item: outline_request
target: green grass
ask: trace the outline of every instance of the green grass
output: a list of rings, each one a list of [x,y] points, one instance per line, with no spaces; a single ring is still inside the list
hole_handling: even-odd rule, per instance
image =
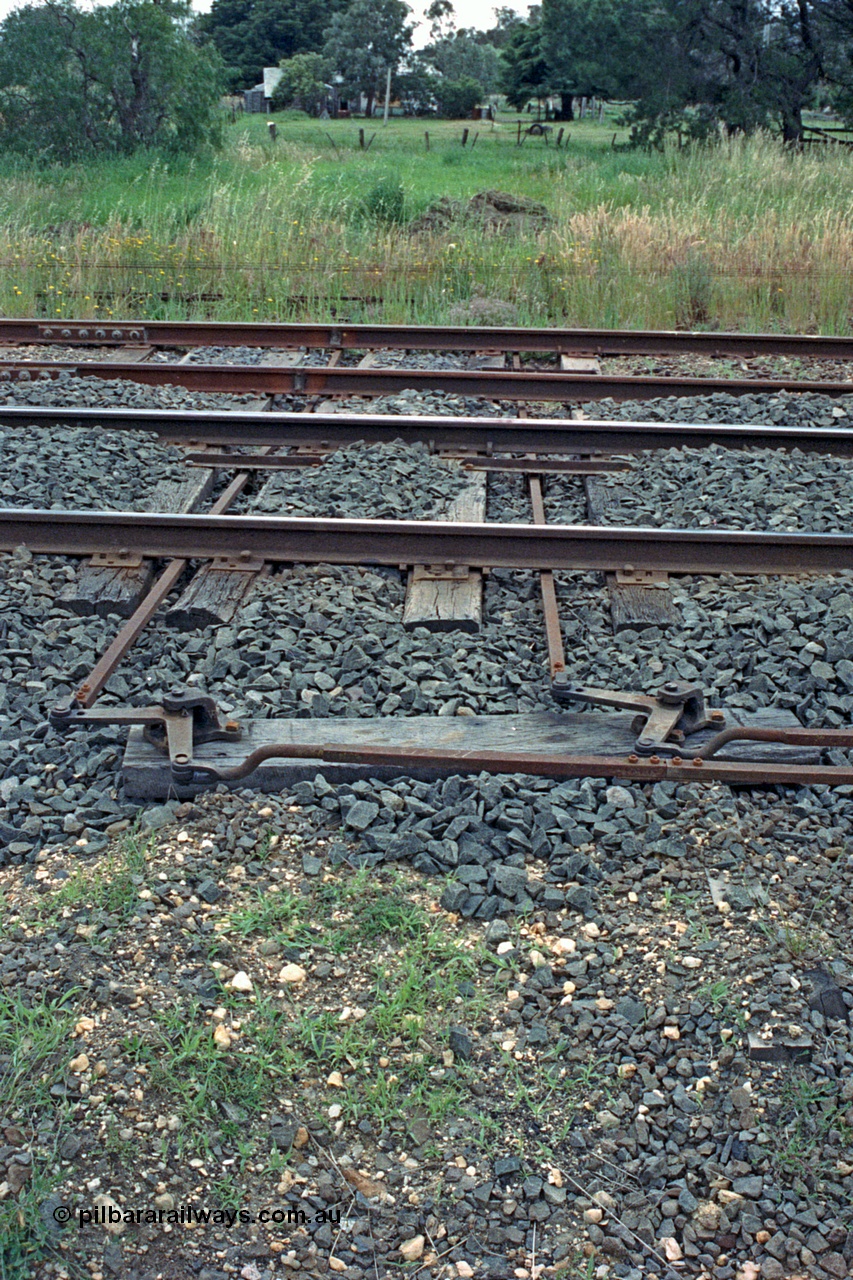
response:
[[[831,1129],[836,1132],[838,1149],[843,1153],[849,1152],[853,1139],[853,1130],[844,1118],[848,1105],[840,1100],[839,1085],[828,1082],[817,1082],[802,1074],[796,1074],[784,1082],[781,1092],[781,1105],[769,1131],[773,1139],[771,1150],[778,1171],[789,1178],[808,1179],[812,1190],[819,1191],[822,1179],[837,1177],[833,1163],[816,1157]]]
[[[114,849],[92,869],[78,869],[56,889],[38,899],[26,914],[26,923],[38,929],[48,928],[65,915],[78,909],[85,910],[87,922],[95,927],[105,922],[112,928],[125,924],[135,912],[139,897],[139,891],[144,885],[146,863],[153,837],[143,837],[137,830],[123,833]],[[7,921],[6,928],[15,921]]]
[[[278,117],[278,141],[269,141],[264,117],[245,117],[228,126],[226,148],[216,156],[166,162],[160,157],[140,156],[59,168],[0,158],[0,258],[5,265],[0,291],[3,314],[106,318],[329,319],[465,323],[488,315],[501,302],[506,322],[638,327],[683,326],[850,332],[853,267],[853,155],[845,148],[792,153],[768,137],[652,154],[612,149],[625,133],[610,119],[571,123],[569,144],[559,150],[534,138],[516,147],[515,114],[508,113],[492,126],[469,126],[478,144],[461,147],[461,123],[394,119],[385,130],[377,120],[371,150],[358,149],[359,121],[321,122],[290,114]],[[498,235],[464,220],[445,230],[413,237],[408,225],[439,197],[463,201],[490,187],[541,200],[553,216],[545,231]]]
[[[158,1034],[150,1039],[135,1037],[126,1043],[126,1051],[138,1062],[147,1066],[153,1087],[165,1093],[203,1146],[205,1139],[205,1126],[220,1124],[219,1103],[227,1101],[250,1115],[262,1109],[278,1086],[291,1079],[298,1064],[296,1057],[286,1046],[285,1033],[290,1018],[287,1009],[259,999],[252,1011],[251,1036],[234,1055],[224,1053],[214,1042],[210,1025],[195,1002],[191,1001],[163,1012],[158,1018]]]
[[[403,876],[360,871],[318,881],[304,897],[285,892],[262,895],[229,915],[226,936],[260,935],[283,944],[317,944],[342,957],[357,950],[371,957],[363,967],[369,982],[359,997],[364,1005],[342,1022],[340,1007],[302,1006],[298,999],[246,998],[223,986],[220,1003],[241,1019],[241,1034],[224,1050],[213,1039],[213,1023],[196,1002],[189,1001],[159,1014],[155,1034],[130,1038],[125,1052],[147,1068],[153,1089],[163,1094],[184,1122],[184,1142],[204,1145],[211,1126],[225,1130],[220,1112],[225,1099],[251,1118],[278,1096],[293,1096],[303,1084],[311,1093],[310,1109],[339,1102],[346,1120],[372,1116],[382,1121],[417,1110],[436,1119],[461,1106],[460,1065],[451,1080],[440,1073],[447,1025],[481,1016],[486,996],[473,987],[478,975],[479,952],[463,944],[440,918],[409,898]],[[328,1074],[338,1069],[345,1078],[344,1089],[326,1085]],[[461,996],[459,984],[471,982],[475,995]]]
[[[13,990],[0,989],[0,1096],[3,1106],[0,1116],[3,1128],[16,1123],[27,1132],[34,1116],[53,1118],[53,1130],[49,1141],[27,1142],[32,1154],[32,1173],[17,1196],[0,1200],[0,1280],[23,1280],[32,1274],[32,1259],[44,1250],[52,1235],[39,1209],[58,1181],[58,1148],[65,1118],[63,1105],[52,1098],[49,1089],[63,1080],[68,1058],[68,1040],[73,1020],[70,1008],[71,993],[59,1000],[34,999],[31,1004]]]

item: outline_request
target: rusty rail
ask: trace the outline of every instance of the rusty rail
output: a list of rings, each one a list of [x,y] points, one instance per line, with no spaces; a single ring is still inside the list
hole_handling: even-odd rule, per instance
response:
[[[745,424],[630,422],[606,420],[575,421],[561,418],[481,417],[284,412],[51,408],[0,405],[0,424],[20,428],[63,426],[83,429],[138,430],[151,432],[167,440],[193,445],[339,448],[360,440],[370,443],[402,440],[406,443],[423,442],[435,450],[475,450],[486,454],[509,453],[565,454],[602,452],[619,454],[680,447],[703,448],[714,444],[733,449],[760,447],[853,457],[853,430],[842,428],[806,428]]]
[[[663,570],[675,573],[787,574],[840,572],[853,569],[853,533],[788,533],[583,526],[289,518],[276,516],[187,515],[17,509],[0,510],[0,550],[10,550],[25,544],[33,553],[80,555],[131,548],[145,557],[205,558],[247,555],[260,560],[283,562],[404,565],[421,562],[529,569],[621,571],[626,568]]]
[[[497,370],[430,370],[371,367],[291,367],[166,363],[90,362],[78,365],[71,362],[16,361],[14,365],[0,365],[0,377],[24,374],[54,377],[63,372],[79,376],[127,380],[149,385],[178,385],[189,390],[233,394],[245,393],[377,397],[406,390],[437,391],[468,397],[508,400],[575,402],[608,398],[620,401],[717,394],[756,395],[785,393],[811,393],[834,397],[853,394],[853,381],[813,381],[791,378],[757,379],[590,375],[565,372]]]
[[[844,360],[853,358],[853,338],[832,336],[591,329],[413,326],[406,325],[197,322],[154,321],[105,323],[101,321],[65,320],[60,322],[32,319],[0,319],[0,343],[115,345],[142,341],[162,347],[234,346],[355,350],[387,348],[392,349],[569,353],[607,355],[692,355],[749,357],[781,355]]]

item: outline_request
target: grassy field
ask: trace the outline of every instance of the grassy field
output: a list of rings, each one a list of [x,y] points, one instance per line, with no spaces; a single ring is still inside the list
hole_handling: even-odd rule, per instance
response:
[[[625,134],[612,120],[574,122],[562,149],[533,136],[517,147],[515,115],[471,127],[468,147],[461,147],[462,123],[412,120],[322,122],[284,115],[277,117],[278,139],[269,140],[266,117],[245,117],[227,125],[225,148],[214,157],[169,163],[158,157],[114,159],[66,168],[40,168],[1,158],[0,233],[2,314],[118,318],[324,319],[655,327],[705,327],[847,333],[853,324],[853,149],[820,146],[796,155],[766,137],[653,155],[622,149]],[[440,197],[465,200],[490,187],[541,201],[552,216],[545,230],[495,232],[465,217],[440,231],[414,233],[409,225]],[[375,135],[368,150],[358,148],[358,128]]]

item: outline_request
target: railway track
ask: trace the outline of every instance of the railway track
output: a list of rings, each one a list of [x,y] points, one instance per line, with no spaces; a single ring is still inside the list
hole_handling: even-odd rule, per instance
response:
[[[837,397],[853,394],[852,381],[816,381],[794,378],[759,379],[657,376],[619,376],[565,372],[528,372],[524,370],[457,371],[387,368],[342,368],[286,367],[174,363],[124,363],[120,361],[57,362],[19,361],[0,370],[0,381],[65,375],[126,380],[150,386],[178,386],[191,391],[243,394],[378,397],[410,390],[417,392],[436,391],[458,396],[487,398],[498,401],[559,402],[565,403],[606,399],[621,401],[656,399],[660,397],[721,394],[743,396],[786,393],[812,393]]]
[[[853,357],[853,338],[765,335],[409,326],[258,324],[168,322],[110,325],[1,320],[0,339],[10,358],[0,362],[0,380],[85,376],[216,393],[376,397],[405,390],[430,391],[502,401],[573,402],[607,398],[622,401],[700,394],[750,395],[809,390],[832,396],[849,395],[853,384],[848,377],[810,379],[806,376],[740,377],[729,371],[722,377],[601,371],[598,356],[733,358],[742,364],[746,359],[783,357],[808,362],[830,361],[841,368]],[[401,367],[397,355],[440,352],[465,361],[451,368]],[[244,354],[223,362],[220,353],[230,347]],[[320,351],[336,358],[318,366],[315,358]],[[60,359],[44,359],[44,351],[59,350]],[[355,366],[346,361],[360,352],[368,352]],[[219,358],[209,361],[204,356],[211,351]]]
[[[210,455],[187,454],[187,461],[206,465],[229,460],[221,455],[227,447],[276,447],[308,450],[344,448],[358,440],[370,443],[423,443],[433,451],[469,451],[476,454],[620,454],[677,448],[705,448],[714,444],[730,449],[757,447],[849,457],[853,452],[853,433],[844,428],[806,428],[753,424],[697,423],[552,419],[515,417],[425,416],[400,413],[393,414],[245,411],[27,407],[0,405],[0,425],[18,429],[36,426],[47,431],[52,426],[125,432],[150,432],[167,441],[189,447],[209,449]],[[241,455],[239,461],[248,465],[252,458]]]
[[[155,348],[258,347],[281,349],[370,350],[480,351],[594,355],[638,355],[775,356],[844,360],[853,359],[853,338],[828,336],[585,329],[379,325],[147,321],[143,323],[47,322],[36,319],[0,319],[0,344],[42,344],[103,346],[150,345]]]
[[[436,773],[468,767],[560,777],[598,775],[678,780],[684,777],[748,782],[799,781],[853,782],[848,765],[816,761],[815,752],[846,749],[852,741],[847,729],[807,729],[789,721],[769,729],[705,707],[702,690],[688,679],[639,696],[627,689],[575,689],[568,677],[553,586],[553,573],[604,572],[618,607],[630,598],[641,626],[645,604],[656,618],[655,596],[673,574],[828,574],[853,570],[853,537],[846,533],[787,532],[585,527],[546,524],[540,484],[544,475],[600,475],[628,465],[623,459],[636,451],[750,446],[850,458],[853,433],[846,429],[726,424],[363,414],[317,410],[319,397],[359,389],[453,389],[513,388],[499,399],[564,398],[587,385],[617,393],[604,377],[521,371],[519,350],[564,352],[568,341],[592,343],[591,335],[476,331],[476,342],[515,352],[512,370],[454,371],[375,369],[368,355],[357,368],[337,368],[343,350],[389,339],[407,348],[439,342],[443,331],[285,326],[177,326],[115,327],[108,340],[196,344],[239,339],[335,348],[325,368],[88,363],[78,367],[86,375],[181,381],[206,390],[293,389],[313,396],[310,412],[241,412],[1,407],[2,425],[155,432],[163,440],[182,443],[187,466],[232,479],[208,514],[0,510],[0,548],[26,547],[34,554],[85,557],[122,580],[150,562],[168,562],[160,577],[139,595],[132,616],[67,706],[53,709],[52,722],[63,729],[135,723],[164,754],[172,785],[187,787],[246,775],[271,760],[319,759]],[[467,735],[424,723],[389,746],[380,740],[388,725],[377,726],[373,740],[299,740],[291,722],[280,722],[280,741],[257,742],[258,725],[221,720],[214,703],[185,688],[145,710],[98,705],[98,696],[147,623],[193,561],[206,561],[219,596],[234,596],[223,615],[233,616],[255,579],[276,565],[317,564],[408,566],[411,579],[435,594],[436,628],[476,627],[483,573],[498,569],[537,571],[542,579],[551,689],[559,705],[583,703],[633,711],[615,736],[620,750],[586,749],[588,718],[562,710],[536,724],[474,724]],[[320,467],[331,449],[347,448],[355,442],[425,444],[480,476],[480,519],[430,522],[294,518],[226,513],[256,473]],[[484,524],[486,475],[503,471],[524,476],[530,487],[534,524]],[[667,389],[778,392],[788,383],[669,378]],[[731,740],[757,744],[770,732],[776,753],[747,759],[724,759]],[[40,341],[105,341],[95,332],[39,326]],[[660,379],[617,379],[632,394],[660,393]],[[849,393],[850,383],[796,383],[799,392]],[[522,752],[494,745],[500,736],[521,729],[530,743]],[[645,335],[635,341],[702,342],[712,335]],[[442,347],[472,346],[472,331],[458,329]],[[20,342],[32,336],[11,322],[0,335]],[[848,359],[846,340],[823,340]],[[225,453],[222,447],[263,448],[261,453]],[[769,350],[777,339],[761,336],[752,346]]]
[[[428,920],[498,951],[498,980],[475,1008],[430,988],[439,1019],[397,1038],[401,1055],[434,1041],[471,1054],[465,1081],[477,1080],[475,1122],[516,1090],[522,1067],[548,1088],[542,1109],[499,1110],[494,1129],[519,1133],[508,1162],[504,1138],[470,1156],[487,1190],[469,1203],[489,1219],[490,1274],[564,1261],[579,1232],[535,1185],[570,1167],[570,1193],[610,1207],[601,1224],[629,1222],[649,1257],[682,1239],[686,1274],[710,1274],[721,1258],[774,1258],[796,1211],[813,1231],[801,1257],[845,1265],[849,1198],[843,1116],[850,1059],[848,934],[853,622],[849,412],[833,426],[804,426],[789,403],[783,422],[675,421],[540,418],[492,417],[342,412],[98,407],[93,379],[91,408],[0,405],[0,465],[36,436],[52,471],[31,481],[40,509],[25,509],[29,464],[0,483],[0,861],[39,864],[4,867],[5,910],[13,917],[0,952],[3,984],[26,999],[83,990],[73,1051],[102,1056],[126,1099],[142,1042],[167,1055],[159,1030],[164,1008],[223,1058],[228,1105],[237,1079],[250,1076],[253,1017],[283,991],[280,962],[300,977],[294,1044],[315,1012],[347,1035],[344,1012],[368,1010],[384,940],[366,932],[346,965],[318,933],[320,897],[343,883],[328,936],[339,939],[353,912],[349,866],[365,868],[368,905],[396,900],[388,872],[399,861],[447,883],[430,887]],[[119,1202],[131,1204],[138,1160],[120,1183],[100,1101],[83,1092],[80,1059],[56,1089],[72,1107],[77,1141],[88,1117],[93,1157],[65,1162],[75,1188],[96,1173]],[[154,836],[124,914],[97,908],[99,884],[112,885],[117,836],[150,800]],[[781,1095],[807,1081],[820,1145],[793,1168]],[[465,1249],[474,1273],[485,1250],[466,1210],[447,1222],[443,1248]],[[431,485],[450,520],[375,517],[385,489],[409,517]],[[299,901],[308,927],[271,955],[274,906]],[[573,1122],[555,1085],[558,1070],[582,1068],[589,1102]],[[165,1137],[147,1118],[127,1131],[159,1177]],[[636,528],[630,499],[645,482],[667,528]],[[146,505],[164,475],[195,509],[103,510]],[[222,1245],[186,1232],[176,1248],[208,1261]],[[358,1133],[364,1167],[372,1168],[371,1136],[340,1118],[342,1142]],[[466,1101],[440,1158],[456,1168]],[[227,1113],[243,1144],[258,1126],[249,1110]],[[107,585],[126,587],[134,605],[123,624]],[[409,1166],[443,1169],[428,1146],[414,1146]],[[446,1080],[451,1057],[431,1050],[423,1064]],[[227,1161],[241,1157],[216,1115],[216,1138]],[[403,1080],[394,1117],[424,1098]],[[510,1193],[521,1251],[503,1236]],[[257,1166],[266,1172],[270,1133],[264,1111]],[[820,1278],[827,1269],[787,1252],[791,1266]],[[169,1191],[177,1194],[181,1158],[169,1147]],[[239,1015],[227,1037],[218,1028],[220,1004]],[[519,943],[496,941],[516,911]],[[220,783],[219,791],[181,809],[176,802]],[[317,1095],[300,1094],[298,1119],[313,1113]],[[87,896],[65,886],[83,868]],[[255,989],[238,1004],[236,972]],[[297,1262],[313,1274],[315,1241]],[[297,497],[313,515],[283,515]],[[777,1132],[787,1164],[768,1157]],[[48,1161],[55,1165],[53,1091]],[[338,1092],[316,1102],[322,1120]],[[611,1069],[615,1088],[592,1091]],[[326,1075],[319,1049],[309,1072]],[[121,1266],[135,1257],[129,1232]]]

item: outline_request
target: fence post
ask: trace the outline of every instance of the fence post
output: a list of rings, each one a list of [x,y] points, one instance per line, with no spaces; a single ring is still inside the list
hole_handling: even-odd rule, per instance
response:
[[[463,129],[462,138],[462,146],[464,147],[466,146],[469,134],[469,130],[467,127]]]
[[[424,135],[426,147],[426,150],[429,151],[430,149],[430,139],[429,132],[425,131]]]
[[[364,150],[365,144],[365,132],[363,127],[359,127],[359,147]]]

